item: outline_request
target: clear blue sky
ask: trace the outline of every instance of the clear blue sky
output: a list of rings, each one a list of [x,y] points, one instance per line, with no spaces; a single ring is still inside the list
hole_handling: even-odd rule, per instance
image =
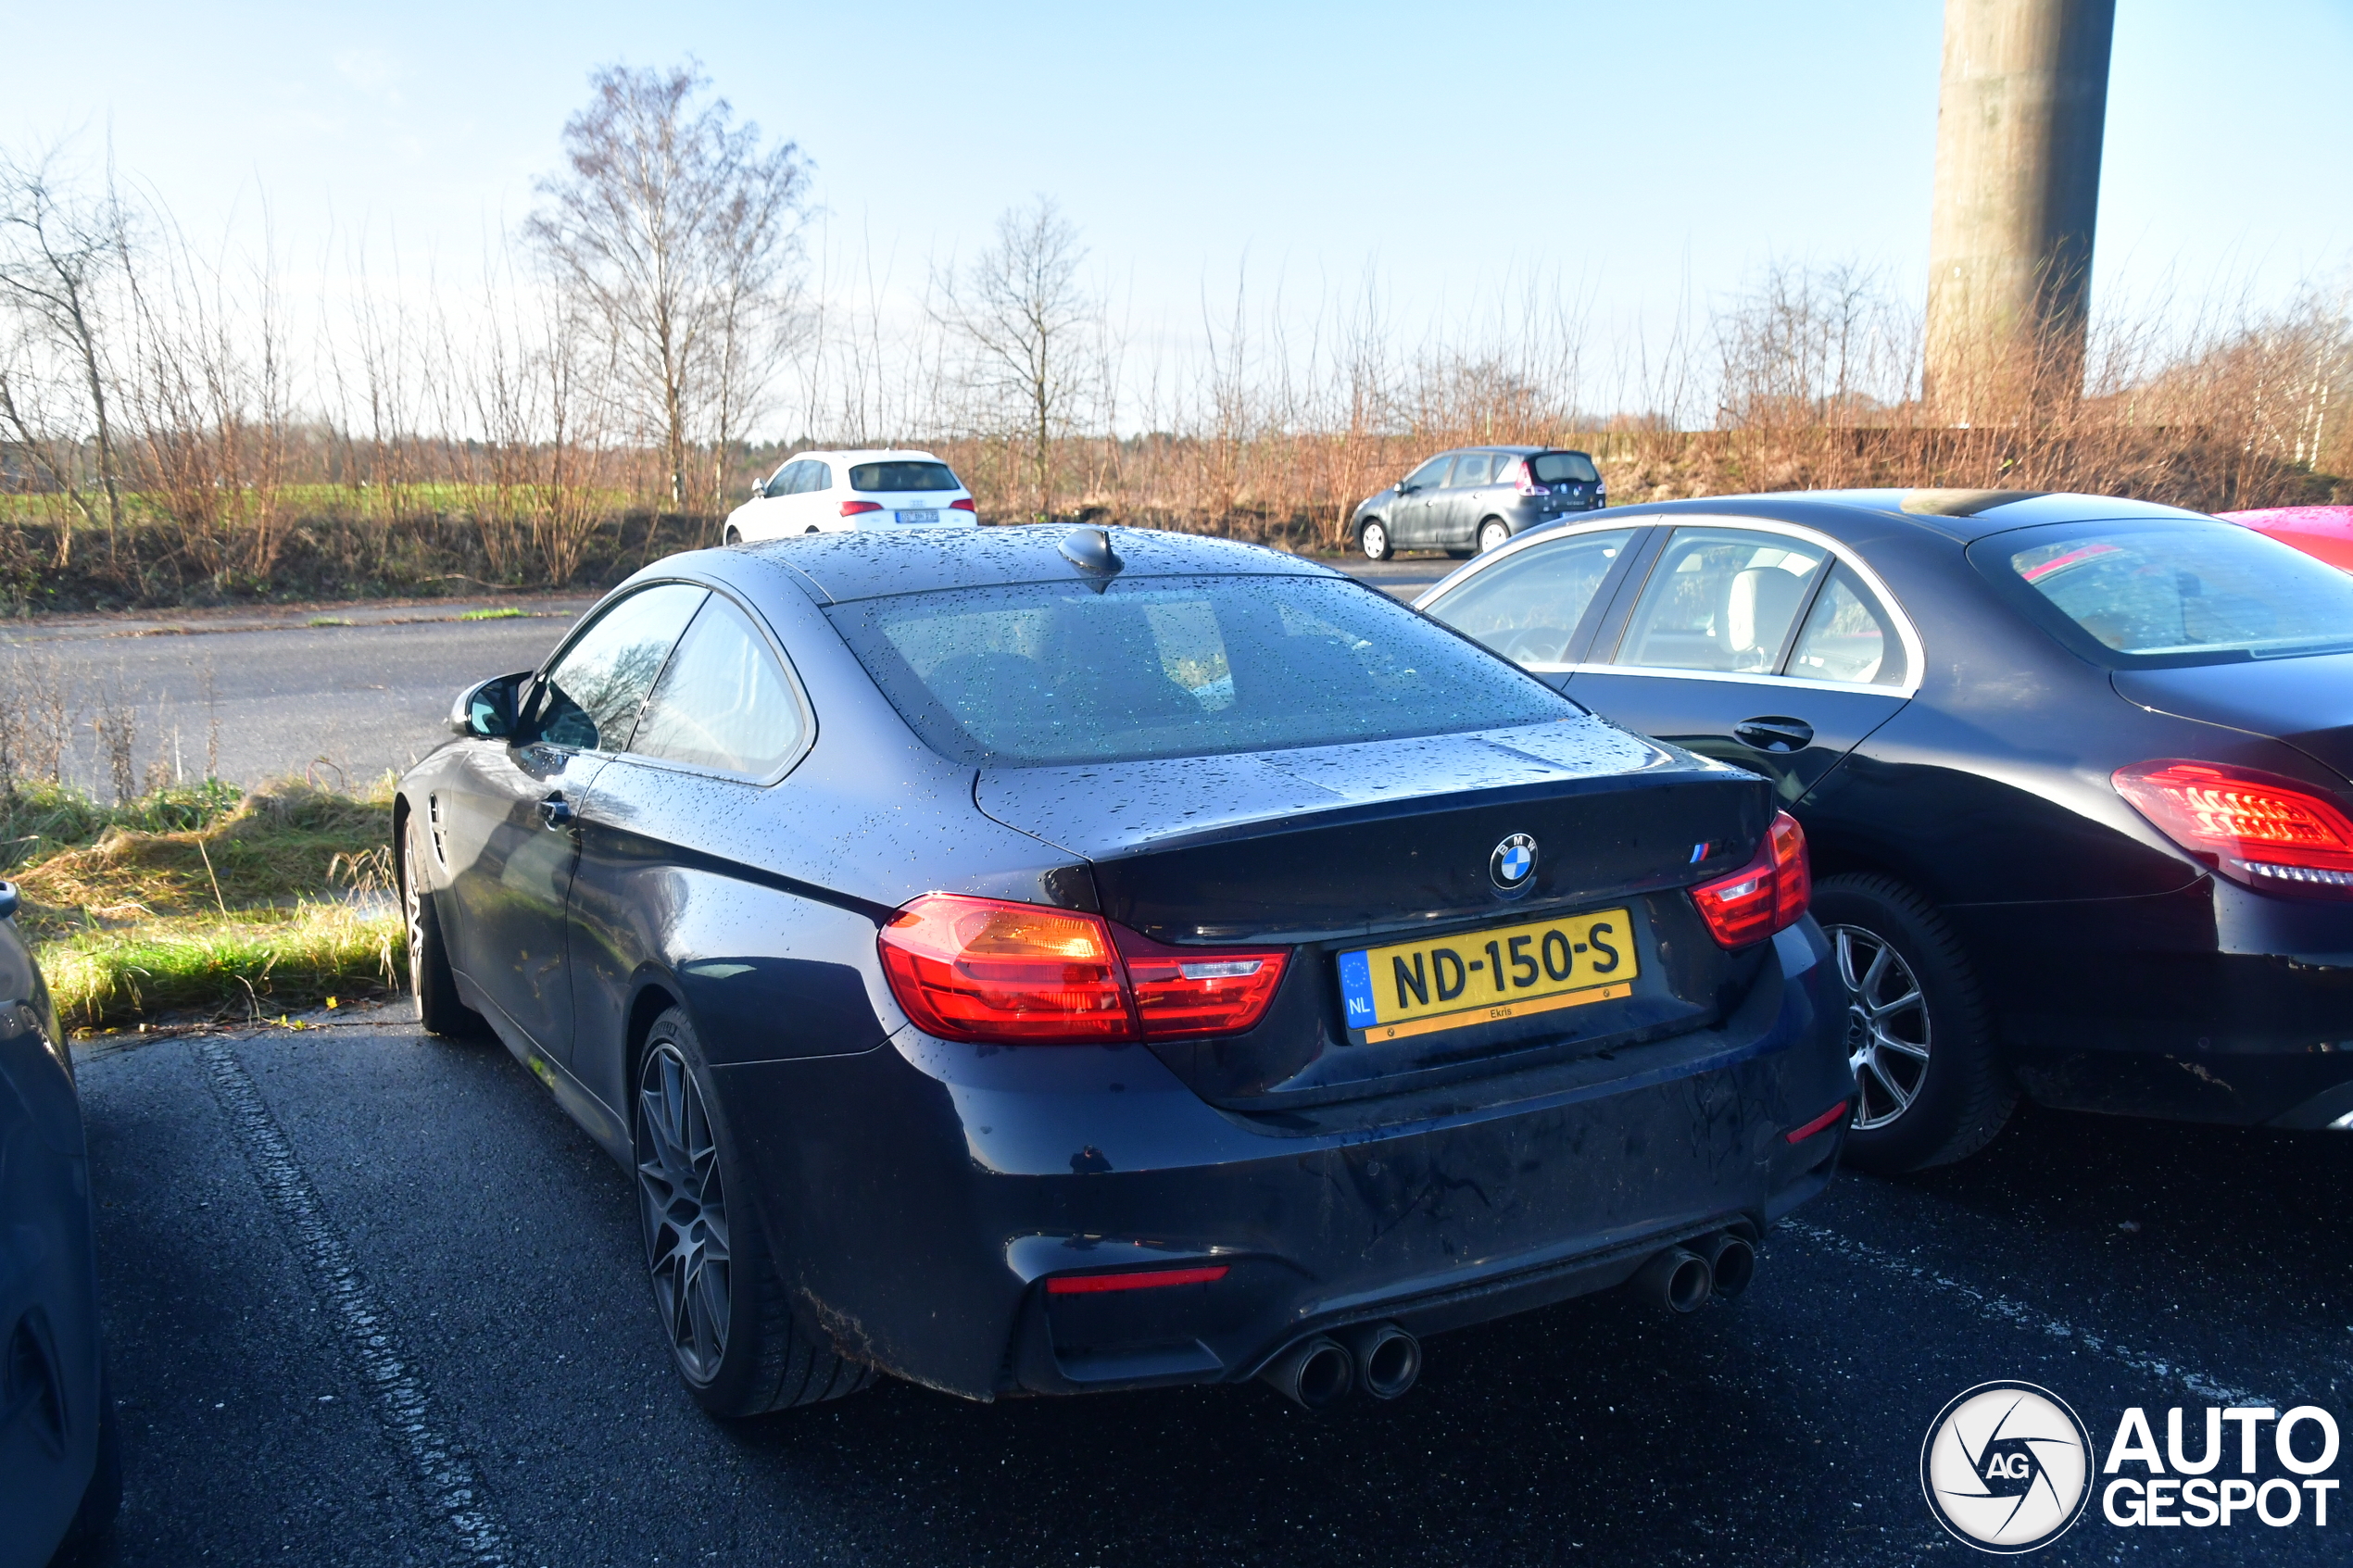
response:
[[[193,233],[250,232],[265,195],[281,256],[315,257],[331,224],[400,238],[403,269],[472,267],[486,229],[520,217],[594,66],[699,58],[737,109],[812,155],[835,246],[847,236],[915,275],[926,257],[980,245],[995,212],[1037,192],[1057,197],[1144,313],[1189,314],[1248,257],[1254,287],[1344,288],[1373,257],[1400,311],[1441,317],[1505,274],[1556,268],[1608,311],[1655,314],[1685,287],[1703,303],[1775,257],[1877,262],[1909,293],[1924,269],[1941,26],[1938,0],[1651,0],[1651,4],[1254,5],[834,4],[307,4],[0,0],[0,33],[11,60],[0,139],[12,146],[77,128],[162,194]],[[2266,296],[2353,258],[2353,0],[2120,0],[2095,290],[2112,299],[2173,280],[2194,295],[2223,280]]]

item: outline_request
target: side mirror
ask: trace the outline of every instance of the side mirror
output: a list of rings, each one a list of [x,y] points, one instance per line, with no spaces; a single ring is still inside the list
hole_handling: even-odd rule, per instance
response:
[[[447,719],[449,730],[458,735],[477,738],[506,738],[515,728],[517,695],[526,675],[510,674],[481,682],[459,692]]]
[[[20,900],[19,891],[15,883],[10,881],[0,881],[0,922],[14,917],[18,911]]]

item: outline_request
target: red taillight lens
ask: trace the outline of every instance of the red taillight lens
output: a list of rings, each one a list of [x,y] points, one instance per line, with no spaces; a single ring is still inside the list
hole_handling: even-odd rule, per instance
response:
[[[907,904],[878,934],[879,955],[894,995],[917,1026],[942,1038],[1003,1043],[1074,1043],[1133,1039],[1134,1026],[1107,922],[1095,916],[1039,906],[945,895],[926,895]]]
[[[869,501],[845,501],[839,504],[839,515],[846,517],[884,510],[880,504]]]
[[[2119,769],[2111,777],[2115,788],[2161,832],[2200,860],[2234,881],[2264,891],[2353,897],[2353,823],[2340,806],[2322,791],[2289,779],[2247,769],[2178,759],[2158,759]]]
[[[950,509],[959,509],[976,513],[976,506],[975,500],[968,496],[954,500],[950,505]]]
[[[1000,1044],[1076,1043],[1175,1038],[1244,1032],[1259,1022],[1279,982],[1289,955],[1288,949],[1239,951],[1168,947],[1093,915],[1037,905],[933,893],[909,902],[877,935],[879,955],[893,994],[918,1027],[944,1038]]]
[[[1227,1264],[1096,1274],[1054,1276],[1048,1279],[1046,1287],[1049,1295],[1087,1294],[1215,1283],[1230,1271]]]
[[[1518,494],[1524,495],[1544,495],[1550,493],[1549,488],[1534,480],[1530,467],[1524,458],[1514,460],[1497,477],[1498,483],[1513,483]]]
[[[1742,947],[1774,935],[1803,917],[1810,904],[1811,878],[1803,829],[1787,812],[1777,812],[1756,856],[1743,869],[1691,889],[1692,897],[1716,941],[1726,948]]]
[[[1112,927],[1126,970],[1145,1038],[1157,1039],[1242,1033],[1257,1025],[1279,985],[1289,950],[1209,951],[1165,947],[1123,927]]]

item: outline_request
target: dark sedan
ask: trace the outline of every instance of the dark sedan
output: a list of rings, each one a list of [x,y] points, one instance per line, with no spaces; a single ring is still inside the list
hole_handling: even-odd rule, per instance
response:
[[[1629,727],[1765,774],[1807,832],[1818,877],[1815,906],[1853,992],[1849,1030],[1859,1088],[1851,1160],[1904,1170],[1963,1157],[1992,1138],[2021,1093],[2056,1107],[2295,1128],[2353,1127],[2353,577],[2256,533],[2188,511],[2099,496],[2006,492],[1888,491],[1729,497],[1633,508],[1529,537],[1438,583],[1418,605]]]
[[[454,1035],[483,1020],[637,1181],[655,1301],[687,1386],[715,1414],[750,1414],[850,1392],[879,1370],[975,1399],[1267,1377],[1300,1400],[1403,1393],[1419,1368],[1419,1336],[1629,1282],[1683,1310],[1745,1282],[1762,1231],[1830,1179],[1854,1085],[1837,1032],[1843,997],[1810,921],[1803,839],[1761,777],[1632,735],[1363,584],[1273,551],[1176,534],[1038,528],[824,537],[673,557],[623,583],[533,673],[491,680],[459,697],[453,740],[401,781],[395,815],[420,1008],[428,1029]]]
[[[1360,503],[1350,519],[1351,538],[1368,559],[1386,560],[1398,549],[1438,548],[1459,557],[1498,549],[1516,535],[1568,515],[1600,508],[1606,504],[1606,488],[1591,457],[1583,452],[1530,446],[1495,446],[1444,452],[1423,462],[1396,484]]]
[[[103,1373],[88,1160],[72,1063],[43,977],[16,927],[17,889],[0,881],[0,1568],[39,1568],[69,1538],[86,1542],[109,1525],[120,1502],[120,1428]]]

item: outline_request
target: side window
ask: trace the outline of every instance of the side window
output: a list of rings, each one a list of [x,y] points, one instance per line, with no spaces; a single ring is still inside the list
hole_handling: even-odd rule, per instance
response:
[[[706,596],[708,590],[684,583],[664,583],[641,590],[610,607],[561,656],[534,693],[531,710],[522,727],[522,738],[583,750],[618,750],[627,743],[639,709],[671,649]]]
[[[1447,487],[1453,488],[1466,488],[1488,484],[1492,472],[1494,454],[1481,453],[1467,454],[1457,458]]]
[[[800,488],[805,491],[823,491],[831,488],[833,483],[832,471],[829,466],[821,462],[812,460],[806,463],[806,472]]]
[[[1403,483],[1403,487],[1426,489],[1441,486],[1444,482],[1446,473],[1453,459],[1450,454],[1431,459],[1412,472]]]
[[[723,595],[711,594],[683,637],[653,691],[628,749],[634,753],[754,777],[771,775],[799,750],[806,733],[806,721],[792,686],[766,641],[744,611]]]
[[[1426,613],[1524,666],[1558,665],[1567,659],[1569,643],[1600,585],[1635,536],[1633,529],[1579,534],[1525,549],[1476,574]]]
[[[1848,567],[1839,564],[1833,570],[1801,631],[1785,673],[1794,677],[1855,684],[1902,685],[1907,675],[1906,653],[1890,617],[1879,599]]]
[[[1794,622],[1819,578],[1826,553],[1816,546],[1781,536],[1724,529],[1678,528],[1656,561],[1618,647],[1616,664],[1728,672],[1769,673],[1778,671]]]

